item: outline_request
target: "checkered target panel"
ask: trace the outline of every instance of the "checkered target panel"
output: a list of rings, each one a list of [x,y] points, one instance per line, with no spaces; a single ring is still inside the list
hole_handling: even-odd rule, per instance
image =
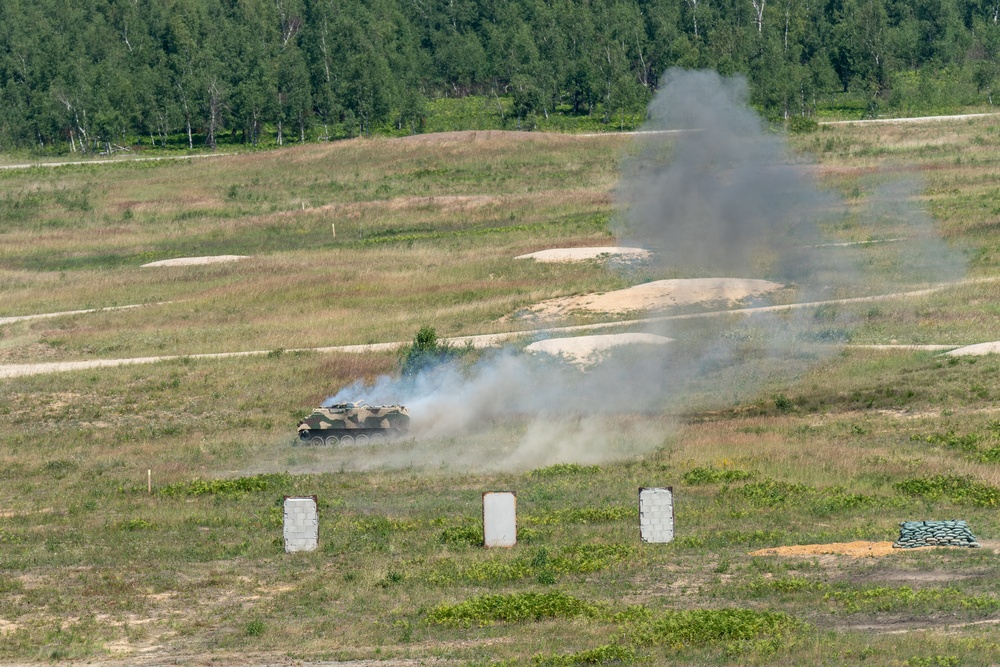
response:
[[[301,551],[312,551],[316,549],[318,544],[318,515],[316,497],[287,497],[284,502],[284,541],[286,553]]]
[[[674,517],[672,488],[644,488],[639,490],[640,533],[643,542],[652,543],[668,543],[674,539]]]

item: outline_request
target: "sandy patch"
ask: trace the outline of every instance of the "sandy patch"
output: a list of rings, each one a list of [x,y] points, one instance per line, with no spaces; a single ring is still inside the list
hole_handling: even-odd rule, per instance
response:
[[[967,346],[958,348],[944,354],[950,356],[980,356],[988,354],[1000,354],[1000,341],[996,342],[990,342]]]
[[[247,257],[238,255],[220,255],[218,256],[188,257],[156,261],[141,265],[143,268],[173,266],[185,266],[221,263],[238,261]]]
[[[539,262],[572,262],[609,257],[621,257],[629,259],[643,259],[649,256],[650,252],[642,248],[624,247],[580,247],[576,248],[558,248],[539,251],[518,256],[514,259],[533,259]]]
[[[855,542],[805,545],[798,545],[761,549],[750,553],[751,556],[783,556],[828,555],[843,555],[855,558],[873,558],[938,547],[919,547],[915,549],[900,549],[892,547],[892,542],[880,542],[856,541]]]
[[[751,297],[757,297],[782,288],[779,284],[763,280],[724,278],[676,279],[655,281],[608,293],[556,298],[545,301],[531,308],[531,313],[544,317],[559,317],[567,315],[574,311],[584,310],[607,313],[623,313],[642,310],[658,310],[679,306],[722,302],[730,305]]]
[[[549,339],[535,342],[525,348],[528,352],[548,354],[578,365],[588,365],[600,361],[603,355],[613,348],[628,345],[642,344],[663,345],[670,343],[673,339],[652,334],[638,333],[625,333],[621,334],[612,334]]]

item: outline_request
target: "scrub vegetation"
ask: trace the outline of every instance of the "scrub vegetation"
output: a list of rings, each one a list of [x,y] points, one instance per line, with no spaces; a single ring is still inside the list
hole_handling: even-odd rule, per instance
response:
[[[289,350],[354,343],[409,341],[425,326],[441,337],[515,330],[524,325],[507,316],[546,298],[609,290],[664,277],[648,266],[615,273],[599,262],[544,264],[512,258],[545,247],[609,245],[617,160],[629,147],[629,137],[471,135],[355,140],[204,160],[0,172],[0,318],[130,304],[144,307],[0,324],[0,365],[176,354],[170,362],[0,379],[0,660],[113,662],[207,656],[222,662],[420,659],[469,664],[767,664],[989,665],[1000,661],[994,623],[1000,616],[1000,454],[1000,357],[945,358],[936,351],[868,348],[857,343],[970,344],[1000,339],[996,282],[966,283],[930,295],[843,306],[858,312],[843,352],[748,399],[694,395],[671,415],[629,415],[660,430],[661,444],[648,454],[602,463],[568,461],[532,470],[475,471],[449,466],[356,469],[331,465],[326,449],[293,446],[296,422],[326,397],[357,380],[400,372],[398,352],[343,354]],[[859,205],[871,195],[883,167],[922,175],[921,201],[949,242],[964,250],[974,279],[1000,276],[999,120],[980,118],[950,123],[823,127],[792,141],[818,157],[821,181]],[[752,556],[759,547],[896,538],[901,520],[964,518],[984,548],[911,550],[881,558]],[[676,494],[677,539],[669,545],[642,545],[638,533],[637,488],[672,485]],[[516,490],[521,543],[510,551],[481,549],[481,492]],[[282,499],[287,495],[318,496],[321,546],[315,553],[283,554]],[[495,447],[522,437],[529,419],[514,414],[465,446]],[[239,263],[142,269],[145,261],[207,254],[249,255]],[[204,360],[186,354],[271,349],[260,356]]]

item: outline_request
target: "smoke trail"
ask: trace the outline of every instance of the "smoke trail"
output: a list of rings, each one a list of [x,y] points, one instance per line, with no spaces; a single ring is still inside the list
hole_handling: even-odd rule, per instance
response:
[[[963,271],[961,259],[938,239],[929,217],[911,206],[916,185],[904,179],[888,179],[869,209],[850,208],[839,195],[818,185],[815,165],[791,152],[781,135],[770,130],[746,104],[746,83],[741,77],[725,78],[715,73],[671,70],[650,109],[646,131],[624,163],[616,198],[620,209],[616,230],[622,240],[654,250],[659,274],[665,277],[727,277],[770,280],[789,286],[779,298],[809,301],[898,288],[922,282],[954,278]],[[803,372],[850,336],[851,317],[845,311],[832,308],[758,315],[692,319],[646,329],[678,341],[668,346],[636,346],[614,351],[602,362],[586,370],[510,350],[488,355],[468,367],[457,361],[407,379],[383,378],[373,386],[358,384],[343,389],[328,402],[363,400],[373,404],[405,403],[411,411],[414,440],[395,449],[359,449],[339,456],[351,466],[453,466],[477,469],[526,467],[558,462],[593,462],[650,451],[662,445],[670,428],[661,415],[690,406],[748,400],[769,383]],[[894,243],[844,245],[848,242],[901,238]]]

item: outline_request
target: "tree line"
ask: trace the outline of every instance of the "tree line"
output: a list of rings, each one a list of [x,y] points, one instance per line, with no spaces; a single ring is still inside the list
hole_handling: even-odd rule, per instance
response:
[[[213,147],[222,138],[256,144],[266,132],[278,142],[370,133],[385,126],[417,133],[422,129],[429,99],[475,95],[493,102],[503,122],[561,114],[599,116],[605,123],[643,108],[657,89],[659,76],[669,67],[712,68],[724,74],[742,73],[749,79],[752,102],[773,118],[810,116],[834,93],[850,93],[864,102],[868,113],[935,97],[992,105],[993,86],[1000,75],[1000,0],[73,0],[0,0],[0,150],[34,147],[86,152],[143,137],[156,146],[180,134],[191,148],[200,143]]]

